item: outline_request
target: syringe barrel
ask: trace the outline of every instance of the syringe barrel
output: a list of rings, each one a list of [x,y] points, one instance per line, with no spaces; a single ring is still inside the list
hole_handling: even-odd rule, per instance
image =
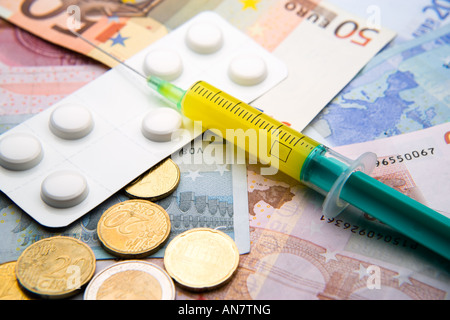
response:
[[[376,158],[374,154],[366,154],[355,161],[348,159],[308,137],[300,133],[281,122],[274,119],[260,110],[249,105],[203,81],[199,81],[190,87],[179,102],[178,106],[184,115],[194,121],[201,121],[202,127],[211,130],[247,152],[249,156],[263,164],[270,164],[274,170],[264,170],[273,174],[279,170],[326,196],[324,204],[324,213],[331,217],[337,215],[347,204],[340,201],[340,192],[347,179],[354,170],[371,171],[374,167]]]
[[[350,175],[357,171],[361,171],[368,174],[374,169],[377,157],[374,153],[368,152],[363,154],[355,160],[350,159],[325,146],[321,145],[310,154],[305,162],[300,179],[304,184],[317,191],[326,197],[323,206],[323,213],[329,217],[335,217],[350,204],[341,199],[341,192]]]
[[[221,135],[225,139],[245,150],[251,157],[258,158],[261,164],[270,164],[273,168],[278,169],[293,178],[299,181],[304,163],[312,151],[321,144],[296,131],[285,124],[274,119],[260,110],[253,107],[203,81],[199,81],[190,87],[179,104],[182,114],[193,121],[201,121],[203,127]]]

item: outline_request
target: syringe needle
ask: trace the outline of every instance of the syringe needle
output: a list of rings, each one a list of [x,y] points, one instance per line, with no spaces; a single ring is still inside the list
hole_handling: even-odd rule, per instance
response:
[[[169,82],[159,78],[155,76],[151,76],[147,77],[135,69],[125,63],[116,57],[99,47],[94,43],[80,34],[74,30],[70,29],[71,32],[79,38],[86,42],[106,55],[140,76],[145,79],[147,84],[171,102],[176,104],[179,103],[185,91],[172,84]]]
[[[130,70],[137,74],[143,78],[147,81],[147,77],[135,69],[131,67],[119,59],[101,48],[88,39],[83,36],[74,30],[70,29],[69,29],[71,32],[79,38],[86,42],[96,49],[100,51],[104,54],[111,58],[120,64],[124,66]]]

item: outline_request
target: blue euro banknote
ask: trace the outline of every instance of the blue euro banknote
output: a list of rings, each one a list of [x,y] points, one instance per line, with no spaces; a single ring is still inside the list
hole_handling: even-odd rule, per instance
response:
[[[328,104],[312,122],[310,126],[321,134],[325,138],[323,142],[330,146],[338,146],[368,141],[423,129],[450,121],[450,50],[450,24],[416,39],[408,41],[384,51],[371,60],[361,73],[346,86],[339,95]]]

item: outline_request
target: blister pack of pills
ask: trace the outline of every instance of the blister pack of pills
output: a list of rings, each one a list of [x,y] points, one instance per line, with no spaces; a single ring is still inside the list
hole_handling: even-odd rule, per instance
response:
[[[119,65],[51,107],[0,136],[0,189],[13,201],[40,224],[50,227],[62,227],[68,225],[100,204],[144,172],[188,143],[200,133],[193,129],[192,124],[181,116],[146,85],[145,80],[123,66]],[[198,80],[205,80],[224,91],[248,103],[267,92],[288,75],[283,63],[214,12],[203,12],[129,59],[126,63],[146,75],[156,75],[186,89]],[[185,132],[174,139],[172,133],[178,130]]]

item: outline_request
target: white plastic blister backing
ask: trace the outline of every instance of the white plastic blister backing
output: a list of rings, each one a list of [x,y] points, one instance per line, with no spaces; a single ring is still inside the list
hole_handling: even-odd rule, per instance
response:
[[[191,134],[178,135],[176,139],[168,139],[163,129],[154,130],[144,127],[149,121],[148,114],[158,108],[169,108],[168,104],[148,87],[143,79],[124,67],[119,65],[51,107],[0,136],[0,188],[7,196],[40,224],[51,227],[64,227],[79,218],[107,199],[145,171],[181,148],[202,132],[194,132],[192,125],[184,119],[180,129]],[[265,93],[288,75],[284,64],[217,14],[204,11],[125,62],[145,74],[162,70],[149,70],[150,56],[158,51],[171,51],[179,60],[165,60],[166,67],[159,65],[173,83],[184,89],[199,80],[203,80],[248,103]],[[242,70],[235,66],[230,68],[233,61],[247,58],[252,55],[257,57],[257,70]],[[213,25],[216,33],[201,35],[204,24]]]

